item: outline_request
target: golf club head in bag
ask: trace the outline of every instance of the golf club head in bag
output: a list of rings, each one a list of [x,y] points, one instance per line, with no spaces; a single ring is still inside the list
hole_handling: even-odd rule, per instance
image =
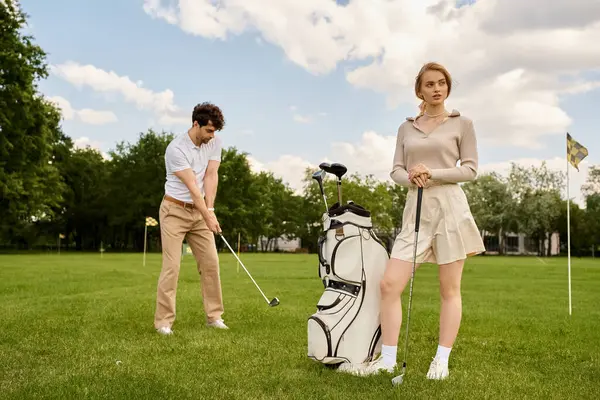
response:
[[[325,172],[329,172],[327,171],[330,167],[330,164],[325,162],[322,162],[319,166],[319,168],[325,171]]]
[[[423,192],[423,188],[419,186],[418,191],[416,213],[415,234],[413,256],[413,264],[410,283],[409,298],[406,331],[404,355],[404,360],[402,366],[402,373],[392,379],[392,384],[394,387],[403,383],[406,370],[407,363],[408,343],[408,339],[412,302],[413,284],[416,266],[418,235],[420,227],[420,221]]]
[[[324,170],[321,169],[313,173],[312,178],[316,180],[318,182],[320,189],[325,205],[325,212],[329,211],[328,210],[328,206],[324,190],[323,183],[323,179],[326,173]]]
[[[268,299],[260,288],[247,269],[243,263],[239,258],[235,252],[224,237],[222,233],[218,233],[218,234],[222,239],[225,243],[231,252],[242,266],[252,281],[260,292],[267,303],[270,307],[274,307],[280,304],[279,300],[277,297],[273,298],[270,302]]]
[[[326,172],[331,174],[337,177],[338,201],[338,203],[341,207],[342,203],[341,180],[341,178],[346,174],[347,170],[346,166],[340,163],[321,163],[320,168]]]

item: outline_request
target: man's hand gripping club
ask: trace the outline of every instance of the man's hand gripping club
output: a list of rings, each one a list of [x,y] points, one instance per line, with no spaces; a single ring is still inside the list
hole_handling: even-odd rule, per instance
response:
[[[198,208],[208,227],[213,233],[220,233],[222,232],[215,214],[208,210],[204,197],[196,184],[194,173],[192,169],[186,169],[181,171],[175,172],[175,174],[188,188],[190,192],[194,206]]]

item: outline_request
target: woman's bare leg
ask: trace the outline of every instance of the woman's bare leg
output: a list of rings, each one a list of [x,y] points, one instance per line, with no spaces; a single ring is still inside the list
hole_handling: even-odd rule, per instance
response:
[[[429,379],[444,379],[448,374],[448,361],[450,352],[458,334],[462,316],[462,302],[460,290],[464,260],[460,260],[455,262],[439,266],[439,272],[441,303],[439,335],[439,343],[435,359],[430,368],[428,375]]]
[[[413,263],[392,258],[388,262],[383,278],[380,284],[381,294],[381,312],[382,346],[383,361],[385,365],[390,366],[396,364],[397,344],[401,326],[402,318],[401,295],[410,279],[412,271]]]
[[[462,312],[461,283],[464,260],[460,260],[452,263],[439,266],[440,289],[441,301],[439,343],[442,346],[450,348],[452,347],[457,336],[461,322]]]

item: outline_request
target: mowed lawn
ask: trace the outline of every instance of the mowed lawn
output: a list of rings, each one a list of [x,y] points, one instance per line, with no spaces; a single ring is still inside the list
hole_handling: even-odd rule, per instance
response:
[[[242,259],[269,299],[276,296],[282,304],[270,309],[250,279],[230,253],[221,253],[221,268],[228,332],[205,327],[198,275],[192,258],[186,255],[182,265],[177,302],[178,317],[171,337],[158,336],[152,327],[156,284],[161,262],[160,254],[149,254],[144,268],[141,254],[76,254],[62,253],[58,255],[0,255],[0,316],[0,393],[4,399],[283,399],[588,399],[600,397],[600,260],[572,259],[573,315],[568,316],[567,265],[565,257],[541,260],[534,257],[479,257],[468,260],[463,279],[463,324],[450,360],[451,378],[442,382],[430,382],[424,377],[437,346],[439,299],[436,266],[424,265],[416,274],[411,322],[408,369],[403,386],[391,386],[391,375],[362,378],[339,373],[306,358],[306,322],[323,290],[317,271],[317,255],[242,254]],[[404,324],[400,339],[398,363],[403,359]],[[408,289],[402,302],[406,311]]]

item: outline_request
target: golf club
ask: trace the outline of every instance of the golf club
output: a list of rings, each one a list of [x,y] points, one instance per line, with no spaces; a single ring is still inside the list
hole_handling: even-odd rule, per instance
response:
[[[327,172],[329,171],[327,171],[330,167],[330,164],[325,162],[322,162],[319,166],[320,169],[325,170]]]
[[[319,167],[326,172],[335,175],[338,179],[337,183],[338,195],[338,202],[341,207],[342,204],[341,183],[341,179],[343,175],[347,172],[347,167],[340,163],[334,163],[330,164],[326,163],[321,163]]]
[[[392,384],[395,386],[403,383],[404,377],[406,371],[408,346],[408,338],[410,319],[412,300],[413,283],[416,266],[416,261],[418,237],[420,222],[421,206],[422,204],[423,188],[419,186],[418,191],[416,216],[413,261],[413,266],[411,276],[407,320],[405,344],[404,355],[404,359],[402,367],[402,373],[392,379]]]
[[[229,244],[222,234],[223,233],[218,233],[218,234],[223,240],[232,253],[236,258],[237,260],[242,266],[247,273],[250,278],[259,290],[270,307],[273,307],[279,305],[279,301],[277,297],[273,298],[270,302],[268,299],[262,291],[242,262],[234,251]]]
[[[328,206],[324,191],[323,182],[323,178],[325,174],[325,171],[321,169],[313,173],[312,178],[316,180],[318,182],[323,199],[325,204],[326,209],[326,213],[328,210]]]

